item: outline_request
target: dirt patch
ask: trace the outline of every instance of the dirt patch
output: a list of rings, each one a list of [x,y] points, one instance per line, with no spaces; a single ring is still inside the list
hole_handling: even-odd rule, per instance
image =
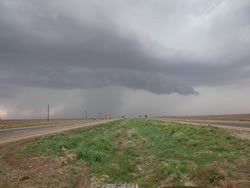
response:
[[[0,153],[4,153],[1,160],[1,163],[4,164],[5,168],[0,175],[0,179],[4,180],[5,183],[8,184],[11,182],[14,183],[22,182],[31,179],[33,176],[43,172],[48,172],[52,169],[61,164],[58,159],[54,159],[47,157],[24,159],[23,160],[17,159],[16,154],[16,152],[20,149],[25,145],[33,142],[37,140],[38,139],[32,138],[34,139],[29,139],[18,142],[8,144],[0,147]]]
[[[128,128],[125,126],[124,125],[121,129],[120,134],[114,141],[114,144],[120,148],[120,146],[121,148],[123,144],[127,141],[128,133]]]
[[[235,136],[250,140],[250,130],[243,130],[239,128],[237,129],[239,130],[233,129],[228,129],[228,131],[232,133],[233,136]]]
[[[74,188],[90,188],[89,184],[90,186],[89,180],[87,175],[87,171],[86,167],[83,167],[82,170],[79,181],[74,185]]]
[[[245,188],[249,187],[250,183],[250,160],[248,159],[241,159],[237,161],[237,168],[240,170],[237,172],[237,176],[238,178],[233,182],[235,185],[235,187],[241,187]]]
[[[54,156],[43,156],[21,159],[16,158],[16,152],[20,149],[26,144],[32,143],[38,139],[32,138],[34,139],[30,139],[1,146],[0,149],[1,156],[0,161],[0,186],[13,187],[80,187],[87,187],[88,182],[88,178],[86,175],[86,167],[82,164],[76,164],[76,155],[71,151],[63,148],[64,153],[64,157]]]
[[[0,152],[6,154],[3,157],[4,162],[9,165],[12,166],[19,166],[23,163],[21,161],[16,158],[16,152],[25,145],[36,141],[38,139],[36,138],[31,138],[33,139],[28,139],[18,142],[11,143],[6,145],[2,145],[0,148]]]

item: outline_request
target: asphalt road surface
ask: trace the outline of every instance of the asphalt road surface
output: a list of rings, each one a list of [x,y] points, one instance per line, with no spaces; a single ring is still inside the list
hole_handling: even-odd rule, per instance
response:
[[[78,128],[89,126],[97,125],[98,124],[105,123],[116,120],[114,119],[110,120],[99,120],[90,122],[80,123],[61,124],[49,125],[45,125],[30,127],[15,128],[5,129],[0,129],[0,144],[3,144],[8,142],[17,141],[23,139],[39,136],[51,133],[60,132],[73,129]]]

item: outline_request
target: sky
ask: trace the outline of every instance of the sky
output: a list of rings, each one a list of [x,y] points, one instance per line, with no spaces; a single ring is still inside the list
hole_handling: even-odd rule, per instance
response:
[[[48,104],[50,104],[52,118],[78,118],[85,117],[85,110],[91,117],[116,116],[137,116],[146,114],[150,116],[171,115],[193,115],[250,113],[250,0],[244,0],[147,0],[69,0],[0,0],[0,119],[15,119],[46,118]]]

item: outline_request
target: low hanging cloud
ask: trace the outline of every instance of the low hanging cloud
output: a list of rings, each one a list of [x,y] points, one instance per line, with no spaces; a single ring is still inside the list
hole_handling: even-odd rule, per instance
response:
[[[186,55],[183,51],[176,49],[165,49],[173,52],[171,57],[166,56],[159,58],[152,45],[149,50],[143,46],[147,46],[147,41],[143,41],[135,33],[121,30],[126,27],[126,23],[122,25],[115,21],[112,14],[109,15],[106,6],[100,6],[90,1],[85,1],[80,5],[96,10],[96,15],[90,12],[82,13],[77,9],[74,15],[74,6],[66,8],[68,1],[46,1],[42,2],[32,1],[12,1],[2,1],[0,4],[0,23],[1,27],[0,38],[0,78],[1,84],[10,85],[21,85],[31,87],[41,87],[57,89],[72,89],[79,88],[83,89],[98,88],[109,86],[120,86],[135,89],[140,89],[152,92],[158,94],[165,94],[178,93],[184,95],[196,95],[199,93],[194,88],[198,86],[215,85],[223,85],[236,82],[240,80],[249,78],[250,73],[249,68],[249,63],[246,58],[249,54],[242,54],[242,61],[235,63],[234,56],[225,59],[219,58],[215,60],[219,63],[211,62],[209,58],[195,58],[191,55]],[[230,50],[225,46],[225,51]],[[76,0],[72,4],[77,5]],[[245,13],[249,9],[244,9]],[[102,19],[101,15],[106,15]]]
[[[0,5],[0,117],[43,117],[46,112],[47,103],[51,103],[55,110],[55,117],[83,117],[86,109],[96,117],[100,112],[103,117],[105,112],[109,114],[127,114],[121,109],[130,109],[125,105],[130,104],[131,108],[128,114],[139,113],[144,110],[143,105],[151,107],[156,110],[162,102],[158,101],[158,105],[154,106],[157,99],[167,101],[176,97],[176,101],[171,101],[171,105],[177,104],[176,109],[181,109],[179,99],[187,100],[214,101],[215,95],[209,95],[209,91],[216,93],[214,88],[221,88],[232,86],[237,89],[250,81],[250,24],[249,20],[250,4],[249,0],[221,0],[199,1],[168,0],[146,1],[86,0],[82,1],[76,0],[1,0]],[[206,91],[211,98],[202,98],[202,92]],[[126,102],[126,92],[129,93],[130,98]],[[219,96],[225,96],[227,92],[223,92]],[[186,109],[193,107],[187,104]],[[197,105],[197,109],[204,108]],[[138,98],[142,99],[139,103]]]

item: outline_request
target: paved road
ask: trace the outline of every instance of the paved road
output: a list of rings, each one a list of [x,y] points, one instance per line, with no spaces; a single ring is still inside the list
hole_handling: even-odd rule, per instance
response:
[[[116,120],[114,119],[112,120],[99,120],[91,122],[79,123],[62,124],[50,125],[39,126],[29,127],[16,128],[6,129],[0,129],[0,144],[4,144],[5,143],[19,140],[29,138],[51,133],[64,131],[82,127],[91,126],[103,123],[107,123],[108,122]]]
[[[158,118],[160,119],[170,121],[185,122],[189,123],[206,124],[217,125],[228,126],[239,127],[243,127],[250,128],[250,121],[236,121],[220,120],[193,120],[177,119],[172,119],[162,118]]]

